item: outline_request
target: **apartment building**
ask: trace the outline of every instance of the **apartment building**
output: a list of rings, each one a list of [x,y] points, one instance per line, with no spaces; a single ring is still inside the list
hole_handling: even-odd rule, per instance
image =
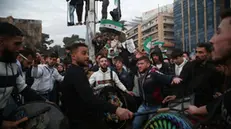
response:
[[[140,24],[130,29],[126,32],[127,38],[128,39],[133,39],[135,44],[137,45],[139,49],[142,49],[143,43],[144,40],[150,37],[152,37],[152,41],[155,42],[163,42],[173,44],[174,42],[174,22],[172,5],[168,5],[166,6],[160,7],[156,13],[152,15],[149,14],[149,18],[145,17],[144,21]],[[158,9],[154,9],[155,12]]]

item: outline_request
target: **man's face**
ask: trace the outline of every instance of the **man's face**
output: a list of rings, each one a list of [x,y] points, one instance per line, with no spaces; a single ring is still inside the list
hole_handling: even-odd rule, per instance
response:
[[[197,47],[196,50],[196,60],[201,62],[205,61],[209,58],[210,54],[209,51],[208,53],[204,47]]]
[[[173,61],[176,65],[178,65],[182,64],[184,60],[183,57],[176,57],[178,58],[174,58]]]
[[[218,28],[216,33],[213,36],[210,41],[213,46],[212,59],[215,60],[228,60],[226,59],[231,57],[231,26],[230,20],[231,22],[231,17],[226,17],[228,18],[223,19],[220,24]]]
[[[96,59],[96,62],[99,64],[100,63],[99,59],[100,61],[101,55],[98,55]]]
[[[185,53],[184,52],[183,57],[187,60],[189,60],[189,56]]]
[[[120,61],[116,61],[115,64],[117,70],[121,70],[123,67],[123,63]]]
[[[101,58],[100,61],[100,66],[101,68],[106,69],[108,66],[108,60],[105,58]]]
[[[159,56],[155,55],[152,56],[154,62],[159,62]]]
[[[12,61],[16,61],[17,54],[22,48],[23,37],[19,36],[15,37],[0,37],[0,44],[1,44],[0,48],[1,46],[0,50],[2,51],[2,55],[5,60],[10,62]]]
[[[61,72],[64,70],[63,67],[64,66],[58,65],[57,69],[60,73]]]
[[[150,65],[150,63],[149,63],[144,60],[141,60],[137,62],[138,71],[141,73],[145,72],[148,68]]]
[[[28,59],[23,59],[22,57],[22,63],[20,64],[22,64],[24,69],[26,69],[30,68],[34,59],[33,58],[30,54],[29,56],[25,57]]]
[[[88,52],[88,48],[86,47],[80,47],[76,50],[75,51],[72,55],[72,59],[75,61],[76,61],[77,64],[81,66],[88,66],[89,57]]]
[[[57,62],[57,58],[55,57],[48,57],[48,65],[50,66],[54,66]]]

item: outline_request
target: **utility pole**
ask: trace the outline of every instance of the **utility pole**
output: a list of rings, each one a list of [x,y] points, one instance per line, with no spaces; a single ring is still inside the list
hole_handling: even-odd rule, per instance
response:
[[[96,17],[95,4],[95,0],[89,0],[89,11],[85,13],[89,13],[88,14],[86,25],[86,44],[88,45],[89,51],[89,56],[90,60],[95,61],[95,49],[92,43],[92,39],[94,38],[96,31]]]

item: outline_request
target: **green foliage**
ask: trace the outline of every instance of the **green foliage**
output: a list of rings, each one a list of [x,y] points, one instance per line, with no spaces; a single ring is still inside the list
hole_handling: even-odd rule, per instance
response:
[[[64,37],[63,40],[63,44],[64,42],[65,46],[69,46],[74,43],[78,43],[82,42],[83,44],[85,41],[85,39],[79,37],[79,35],[76,35],[74,34],[70,37]]]

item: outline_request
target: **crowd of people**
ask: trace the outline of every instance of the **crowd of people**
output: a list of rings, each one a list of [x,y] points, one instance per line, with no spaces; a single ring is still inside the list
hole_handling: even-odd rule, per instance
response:
[[[94,64],[89,60],[88,53],[88,47],[83,43],[73,44],[66,49],[66,59],[59,59],[58,55],[54,53],[47,55],[42,55],[42,53],[36,53],[29,48],[22,49],[23,35],[21,31],[10,23],[0,23],[0,121],[2,129],[9,129],[17,127],[17,123],[7,120],[3,114],[4,110],[8,105],[13,103],[19,106],[32,101],[43,101],[57,105],[61,108],[62,112],[67,116],[69,123],[71,129],[89,129],[96,128],[105,129],[109,128],[102,117],[104,117],[104,113],[116,114],[120,120],[132,119],[131,126],[132,129],[141,129],[153,114],[137,116],[133,116],[133,112],[142,113],[152,110],[156,110],[173,105],[179,110],[184,110],[193,115],[200,115],[213,114],[221,124],[212,128],[222,127],[227,129],[231,127],[230,94],[230,78],[231,38],[230,34],[231,26],[231,11],[229,9],[221,15],[222,20],[216,32],[209,43],[198,43],[196,49],[195,59],[191,59],[186,51],[184,52],[176,47],[168,58],[164,58],[161,49],[157,46],[151,50],[149,54],[137,50],[133,53],[129,54],[130,58],[126,57],[119,50],[119,54],[112,57],[108,55],[108,50],[103,51],[99,51],[95,57],[96,62]],[[105,88],[114,87],[118,92],[122,92],[130,105],[137,105],[132,108],[130,107],[122,107],[120,102],[116,101],[107,101],[100,98],[100,94]],[[185,107],[178,103],[186,98],[190,98]],[[96,42],[101,40],[99,36]]]

